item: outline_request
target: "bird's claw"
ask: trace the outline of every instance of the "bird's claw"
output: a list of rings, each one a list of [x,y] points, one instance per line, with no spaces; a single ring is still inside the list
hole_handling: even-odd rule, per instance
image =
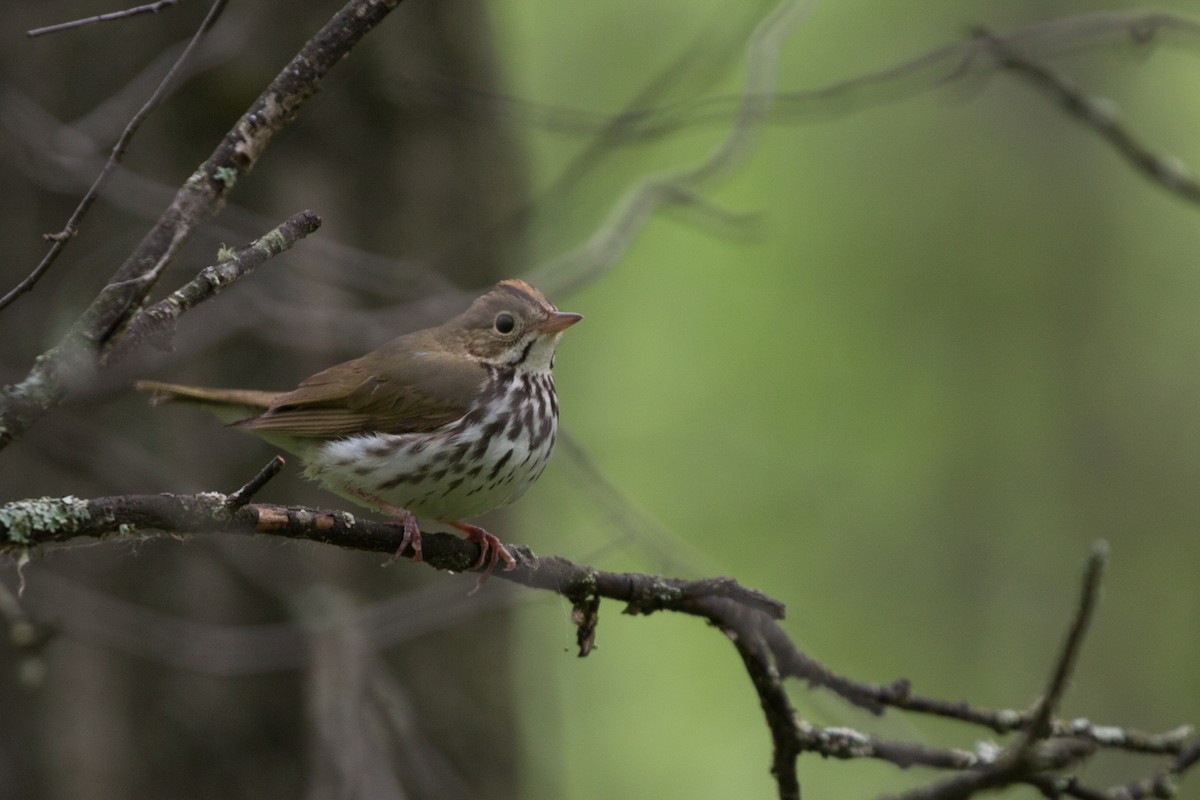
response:
[[[400,509],[398,515],[403,526],[403,536],[400,545],[384,565],[388,566],[398,560],[410,546],[413,552],[412,559],[416,563],[422,561],[422,549],[421,534],[416,517],[411,513]]]
[[[474,571],[486,567],[479,576],[475,588],[472,593],[480,588],[492,574],[500,560],[505,561],[504,571],[512,571],[516,566],[516,560],[509,551],[498,538],[481,527],[461,522],[449,523],[464,533],[467,540],[475,542],[481,547],[480,558],[471,566]]]

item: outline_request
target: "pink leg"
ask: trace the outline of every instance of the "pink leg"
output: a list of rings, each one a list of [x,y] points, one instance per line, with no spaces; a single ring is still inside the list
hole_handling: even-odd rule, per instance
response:
[[[450,525],[463,532],[468,540],[476,542],[481,546],[481,554],[479,560],[473,565],[472,569],[479,569],[487,562],[487,567],[479,577],[477,583],[477,588],[482,585],[493,572],[499,560],[503,559],[505,563],[505,570],[510,571],[515,568],[516,562],[512,555],[504,546],[499,539],[482,528],[471,524],[459,521],[445,521]]]
[[[400,545],[385,565],[389,565],[399,559],[410,545],[413,551],[412,561],[417,562],[422,561],[422,551],[421,534],[416,516],[405,509],[386,502],[379,498],[359,490],[350,489],[348,492],[381,511],[392,516],[403,525],[403,537]]]
[[[422,561],[422,549],[421,534],[416,517],[405,509],[395,508],[405,531],[400,545],[387,563],[391,563],[401,557],[406,548],[411,545],[413,552],[412,561],[417,562]]]

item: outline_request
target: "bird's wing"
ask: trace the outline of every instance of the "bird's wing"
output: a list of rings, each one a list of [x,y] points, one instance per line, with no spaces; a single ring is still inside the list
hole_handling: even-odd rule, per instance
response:
[[[236,424],[242,428],[309,438],[333,438],[366,432],[401,433],[432,430],[464,415],[483,387],[487,373],[482,366],[437,350],[421,350],[402,337],[365,356],[333,366],[305,380],[297,389],[279,396],[263,414]]]

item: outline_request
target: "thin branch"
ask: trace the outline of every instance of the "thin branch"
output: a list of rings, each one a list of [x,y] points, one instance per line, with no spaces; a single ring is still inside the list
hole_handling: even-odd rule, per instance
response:
[[[1038,743],[1029,754],[1027,760],[1008,757],[999,759],[993,764],[964,772],[900,794],[883,796],[879,800],[963,800],[981,792],[1022,783],[1035,783],[1033,776],[1066,769],[1094,752],[1094,746],[1069,739]],[[1055,787],[1059,794],[1068,782],[1064,778],[1062,787]]]
[[[321,220],[315,213],[307,210],[294,215],[257,240],[235,251],[223,253],[217,264],[205,268],[196,277],[164,299],[140,312],[134,317],[120,338],[104,356],[104,365],[115,363],[141,344],[148,342],[162,349],[169,349],[178,319],[186,312],[198,304],[212,298],[233,283],[248,275],[272,257],[289,249],[298,241],[319,228]]]
[[[773,748],[770,771],[776,782],[778,797],[782,800],[800,800],[801,792],[797,769],[797,762],[802,746],[796,723],[795,711],[788,698],[780,674],[771,668],[771,662],[764,641],[752,635],[748,636],[735,628],[722,628],[736,649],[758,694],[760,705],[772,738]]]
[[[1094,543],[1085,573],[1079,605],[1058,659],[1046,692],[1037,705],[1035,713],[1024,730],[1025,741],[1020,746],[1026,749],[1038,740],[1051,736],[1053,732],[1052,720],[1065,692],[1078,660],[1081,647],[1098,602],[1101,581],[1108,554],[1108,544],[1101,539]]]
[[[254,495],[282,470],[285,465],[284,457],[277,455],[250,481],[228,497],[227,506],[229,511],[234,512],[246,505]]]
[[[102,169],[73,212],[62,230],[44,237],[52,243],[50,249],[32,272],[15,287],[0,298],[0,312],[21,295],[30,291],[55,261],[66,245],[76,235],[80,223],[98,197],[104,184],[123,157],[134,135],[148,116],[159,106],[174,87],[176,79],[200,42],[215,23],[229,0],[215,0],[214,4],[189,42],[147,101],[130,120],[114,146]],[[38,29],[45,33],[51,29]],[[64,23],[71,27],[75,23]],[[27,35],[37,35],[32,31]]]
[[[1168,767],[1151,776],[1131,782],[1125,786],[1114,788],[1107,796],[1130,800],[1139,800],[1150,797],[1158,798],[1175,796],[1177,790],[1175,779],[1200,762],[1200,737],[1189,744]]]
[[[1124,790],[1131,799],[1155,795],[1200,761],[1200,740],[1190,741],[1189,726],[1155,736],[1081,720],[1065,721],[1052,718],[1079,655],[1080,646],[1096,605],[1106,550],[1100,543],[1092,553],[1078,606],[1043,700],[1029,714],[1012,713],[1009,729],[1026,733],[1007,748],[981,743],[972,751],[885,740],[848,728],[819,728],[798,720],[785,691],[786,678],[799,677],[877,712],[890,692],[893,706],[909,687],[903,680],[888,687],[873,687],[835,674],[796,648],[778,623],[786,611],[780,602],[727,578],[683,580],[648,574],[607,572],[556,557],[537,557],[526,547],[509,544],[519,566],[512,572],[495,572],[496,578],[558,593],[574,603],[582,656],[593,646],[601,597],[625,603],[625,613],[642,614],[670,611],[701,617],[722,631],[736,648],[755,687],[775,747],[771,765],[780,798],[799,798],[798,754],[811,751],[824,757],[880,759],[904,768],[919,765],[961,773],[899,796],[908,800],[941,800],[968,797],[979,791],[1020,783],[1038,787],[1044,794],[1094,800]],[[75,538],[126,539],[168,534],[176,537],[193,533],[268,534],[387,554],[395,553],[403,538],[402,526],[359,518],[346,512],[243,503],[282,466],[274,461],[258,476],[235,494],[205,493],[194,495],[130,495],[86,500],[68,497],[20,501],[0,506],[0,555],[22,553]],[[1176,755],[1169,768],[1104,793],[1061,772],[1101,748]],[[423,532],[423,560],[434,568],[456,572],[471,571],[480,556],[478,544],[448,533]],[[991,728],[995,718],[984,712],[961,713],[960,704],[943,703],[948,716]],[[935,714],[933,702],[913,708]]]
[[[1027,81],[1053,98],[1065,112],[1095,132],[1132,166],[1154,183],[1190,202],[1200,203],[1200,184],[1192,176],[1186,165],[1177,158],[1155,154],[1120,122],[1115,104],[1106,98],[1091,98],[1065,76],[1023,56],[1004,39],[981,29],[976,35],[990,48],[1000,66]]]
[[[400,0],[352,0],[306,43],[237,122],[210,156],[177,191],[174,200],[59,344],[37,358],[22,381],[0,388],[0,449],[4,448],[58,405],[90,375],[99,356],[130,319],[172,259],[196,229],[218,212],[236,183],[254,167],[276,135],[294,121],[304,103],[316,93],[322,78],[399,4]]]
[[[1054,733],[1053,715],[1060,703],[1078,659],[1082,643],[1098,601],[1101,580],[1109,546],[1101,540],[1094,545],[1083,579],[1080,601],[1045,692],[1014,743],[1003,750],[988,764],[973,772],[959,775],[896,796],[896,800],[961,800],[984,790],[1048,778],[1048,773],[1060,770],[1089,756],[1097,748],[1097,743],[1086,739],[1064,738],[1047,741]]]
[[[661,207],[693,202],[700,186],[732,170],[749,152],[754,137],[761,130],[773,103],[778,61],[783,44],[790,32],[804,20],[812,4],[801,0],[784,0],[756,26],[747,43],[747,73],[745,89],[738,99],[737,111],[727,133],[701,160],[691,167],[647,176],[628,189],[615,205],[606,219],[583,244],[572,251],[535,267],[529,280],[554,294],[565,294],[587,283],[619,258],[654,212]]]
[[[122,19],[146,13],[156,13],[162,9],[177,4],[180,0],[159,0],[151,3],[119,11],[102,13],[98,15],[34,29],[27,31],[26,36],[31,38],[86,26],[98,23]]]
[[[734,167],[748,151],[750,141],[765,124],[784,123],[808,116],[822,116],[902,100],[912,95],[1005,68],[1035,73],[1072,113],[1080,114],[1129,160],[1168,189],[1199,202],[1200,189],[1178,160],[1152,155],[1112,119],[1111,104],[1096,103],[1074,91],[1055,74],[1011,54],[1016,46],[1029,53],[1058,54],[1123,39],[1141,47],[1175,33],[1195,40],[1200,31],[1200,20],[1177,14],[1104,12],[1071,16],[1025,26],[986,41],[979,37],[936,48],[898,65],[809,91],[776,92],[774,70],[780,45],[806,9],[802,3],[784,2],[756,28],[747,45],[747,79],[741,95],[712,97],[657,108],[628,109],[616,118],[599,116],[594,124],[611,128],[616,121],[624,142],[643,141],[710,121],[729,125],[728,132],[711,152],[693,167],[646,176],[628,189],[589,238],[573,250],[534,267],[529,280],[555,294],[565,294],[589,282],[621,256],[652,215],[661,208],[696,203],[700,186]],[[721,210],[717,219],[738,219]],[[998,50],[1010,53],[1008,64]]]
[[[900,102],[925,91],[941,88],[974,77],[991,74],[999,65],[986,42],[976,37],[928,50],[904,62],[813,89],[781,93],[775,99],[769,120],[774,124],[814,118],[824,119],[844,113]],[[1141,48],[1174,38],[1193,46],[1200,40],[1200,18],[1179,14],[1159,12],[1120,12],[1104,11],[1055,18],[1012,29],[1003,34],[1003,41],[1030,57],[1046,58],[1114,44],[1128,44]],[[647,112],[645,124],[631,133],[647,137],[660,136],[682,127],[727,120],[738,98],[725,96]]]

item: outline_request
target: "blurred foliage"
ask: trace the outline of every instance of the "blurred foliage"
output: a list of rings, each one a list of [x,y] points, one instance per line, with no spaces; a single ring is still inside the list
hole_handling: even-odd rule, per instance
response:
[[[653,216],[621,259],[580,292],[551,299],[587,318],[563,339],[556,372],[565,428],[632,506],[615,505],[582,464],[564,452],[519,506],[503,537],[610,569],[646,569],[686,576],[731,575],[786,602],[795,641],[834,669],[867,681],[910,677],[921,693],[1021,708],[1038,696],[1072,608],[1088,543],[1101,536],[1113,546],[1104,600],[1063,713],[1155,730],[1200,720],[1198,671],[1200,422],[1197,209],[1147,181],[1053,103],[1014,76],[999,74],[859,105],[766,125],[735,171],[705,188],[704,197],[726,214],[681,206]],[[577,4],[509,0],[488,5],[493,24],[450,51],[494,46],[495,65],[472,63],[458,74],[385,38],[355,53],[239,197],[247,214],[282,215],[309,204],[329,221],[319,238],[361,247],[400,265],[302,247],[193,319],[171,378],[279,386],[421,322],[404,302],[453,284],[468,290],[488,266],[522,273],[582,243],[629,187],[649,174],[695,165],[727,132],[727,120],[687,126],[646,142],[602,136],[615,114],[741,91],[747,38],[770,4],[612,2]],[[513,697],[520,733],[517,797],[771,797],[768,736],[754,695],[728,642],[691,619],[627,617],[603,606],[596,653],[577,660],[568,604],[554,597],[520,596],[508,679],[490,677],[495,658],[459,663],[462,673]],[[267,458],[264,450],[203,420],[148,417],[117,381],[93,398],[113,433],[101,438],[76,416],[5,454],[9,464],[57,461],[53,479],[36,470],[3,476],[5,495],[233,488]],[[1057,15],[1103,10],[1101,4],[923,3],[820,3],[782,46],[779,91],[812,89],[889,66],[964,37],[974,23],[1002,31]],[[1089,93],[1110,98],[1150,149],[1199,165],[1196,42],[1189,46],[1095,48],[1051,60]],[[155,117],[148,141],[187,135],[199,142],[179,154],[135,146],[132,163],[167,184],[183,178],[277,66],[244,43],[224,68],[190,82],[187,96]],[[62,302],[7,321],[6,378],[56,337],[135,233],[98,237],[45,284]],[[970,748],[977,731],[898,715],[869,720],[826,695],[793,686],[793,702],[808,719]],[[806,797],[866,797],[930,778],[881,765],[800,759]],[[285,555],[293,584],[331,582],[385,599],[386,581],[362,588],[346,560],[307,548]],[[121,84],[84,60],[61,68],[87,82],[41,100],[67,119]],[[10,209],[25,232],[52,229],[79,191]],[[120,455],[118,475],[66,457],[70,437]],[[332,504],[293,478],[271,486],[269,499]],[[41,245],[7,234],[14,257],[0,275],[12,283]],[[173,556],[201,573],[226,556],[189,547]],[[1104,785],[1129,775],[1105,761],[1088,768],[1088,782]],[[200,613],[163,584],[156,600],[182,615]],[[129,31],[190,24],[165,14],[127,23]],[[429,676],[407,686],[417,693],[453,692],[454,683]],[[436,108],[462,127],[422,131],[421,121]],[[191,423],[189,455],[158,456]],[[128,211],[116,203],[97,210],[96,231]],[[223,220],[242,239],[260,232],[235,213]],[[499,132],[472,139],[461,162],[449,146],[476,130]],[[300,22],[277,45],[286,54],[307,35]],[[95,548],[58,555],[112,566]],[[140,69],[126,48],[107,71]],[[489,584],[478,605],[510,598]],[[29,92],[36,65],[11,78]],[[257,621],[208,609],[227,625]],[[16,170],[0,170],[0,186],[17,187]],[[334,4],[305,4],[317,22]],[[214,592],[232,579],[205,577]]]
[[[868,681],[910,677],[921,692],[1021,708],[1038,696],[1069,616],[1089,541],[1102,536],[1114,547],[1105,600],[1063,713],[1156,730],[1200,719],[1198,589],[1200,452],[1197,209],[1150,183],[1045,97],[1011,75],[992,75],[888,105],[834,109],[829,117],[768,126],[742,169],[706,196],[728,211],[755,215],[741,235],[723,235],[678,212],[657,217],[605,277],[565,303],[588,318],[563,345],[557,372],[565,420],[593,458],[639,508],[676,536],[690,574],[731,574],[786,601],[795,640],[832,667]],[[581,666],[566,651],[566,611],[524,616],[527,686],[553,686],[562,704],[539,705],[525,722],[534,796],[553,796],[565,763],[562,796],[770,796],[766,732],[731,648],[684,621],[630,619],[602,610],[598,652]],[[723,4],[657,6],[652,20],[627,3],[590,10],[524,2],[508,4],[501,19],[516,95],[551,105],[617,111],[696,37],[718,30],[734,42],[728,70],[707,93],[737,93],[746,21]],[[971,23],[1000,30],[1102,5],[923,4],[821,3],[785,46],[780,91],[816,88],[901,62],[966,35]],[[1196,43],[1188,47],[1103,47],[1051,61],[1091,94],[1114,100],[1125,123],[1154,150],[1199,165]],[[599,218],[618,190],[647,172],[694,163],[725,131],[712,125],[615,152],[596,176],[556,203],[558,225],[539,231],[546,252],[571,247]],[[539,546],[574,556],[590,552],[607,567],[662,568],[634,540],[612,553],[606,519],[578,511],[587,493],[562,462],[518,510]],[[793,702],[813,720],[970,747],[978,732],[894,715],[875,723],[797,686]],[[801,758],[801,782],[811,796],[867,797],[929,776]],[[586,142],[535,130],[531,162],[550,175]],[[1089,767],[1088,782],[1103,785],[1129,776],[1111,763]],[[690,77],[708,68],[702,54],[683,68]],[[550,663],[536,656],[557,644],[565,653]]]

